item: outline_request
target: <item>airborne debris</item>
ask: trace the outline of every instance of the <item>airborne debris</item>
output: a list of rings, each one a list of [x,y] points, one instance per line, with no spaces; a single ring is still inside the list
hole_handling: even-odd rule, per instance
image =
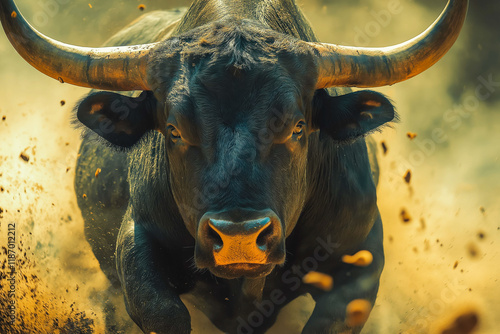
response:
[[[101,168],[97,168],[95,172],[95,176],[97,179],[98,176],[101,172]]]
[[[480,252],[479,248],[473,243],[472,242],[467,245],[467,249],[469,254],[472,258],[475,258],[479,256]]]
[[[416,133],[408,132],[407,135],[407,137],[411,140],[415,139],[417,136],[417,134]]]
[[[145,10],[146,6],[144,4],[140,4],[139,6],[138,4],[138,9],[142,11]]]
[[[477,235],[480,240],[481,238],[481,240],[485,238],[485,233],[481,231],[479,231]]]
[[[346,312],[346,324],[350,327],[358,327],[363,325],[367,320],[372,308],[371,304],[369,301],[362,299],[357,299],[352,301],[347,305]]]
[[[29,162],[30,158],[28,154],[25,152],[21,152],[20,157],[20,158],[26,162]]]
[[[66,102],[65,100],[61,100],[60,103],[61,106],[63,106],[67,103]]]
[[[402,210],[401,208],[400,216],[402,220],[404,223],[408,223],[411,222],[412,218],[411,217],[408,213],[404,207]]]
[[[483,214],[485,214],[486,211],[484,207],[482,205],[480,208],[480,212]]]
[[[467,313],[459,315],[452,324],[448,326],[448,327],[441,331],[441,334],[468,334],[473,333],[477,326],[479,322],[479,317],[476,312],[472,311],[467,312]]]
[[[333,278],[329,275],[323,273],[312,271],[307,273],[307,274],[303,276],[302,280],[305,284],[309,284],[314,286],[325,291],[329,291],[332,289],[333,285]]]
[[[459,262],[457,261],[456,260],[453,266],[453,269],[456,269],[458,266]]]
[[[12,11],[11,16],[12,18],[16,18],[17,17],[17,13],[14,11]]]
[[[408,184],[409,184],[411,180],[412,174],[410,170],[408,170],[405,175],[404,178],[405,182]]]
[[[420,218],[421,230],[425,230],[426,228],[426,223],[424,218]]]
[[[352,255],[344,255],[342,258],[342,262],[349,264],[354,264],[352,265],[364,267],[370,265],[373,261],[373,257],[372,253],[366,250],[361,250],[355,254],[351,256]]]
[[[388,151],[388,148],[384,140],[383,142],[382,140],[381,145],[381,146],[383,150],[383,154],[386,155]]]
[[[91,8],[93,8],[91,4],[89,2],[88,4],[89,8],[93,9]]]
[[[88,197],[86,196],[88,195],[84,194],[81,196],[85,199]]]
[[[2,119],[2,121],[5,121],[6,120],[6,116],[3,116]]]

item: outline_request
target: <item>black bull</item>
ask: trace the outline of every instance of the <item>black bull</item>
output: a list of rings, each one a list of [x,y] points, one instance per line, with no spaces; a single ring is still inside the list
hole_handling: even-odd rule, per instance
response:
[[[129,315],[145,333],[188,333],[191,329],[190,314],[178,295],[197,289],[209,305],[203,311],[222,331],[236,333],[262,332],[271,326],[283,305],[309,292],[317,304],[302,333],[360,332],[362,325],[345,322],[347,304],[358,298],[374,302],[384,262],[382,224],[376,203],[377,165],[373,143],[364,137],[397,117],[390,101],[379,93],[368,91],[353,92],[333,86],[373,87],[405,80],[428,68],[452,46],[465,16],[467,1],[452,1],[451,9],[421,43],[429,52],[416,55],[423,46],[412,44],[412,61],[398,50],[379,61],[378,50],[357,51],[313,43],[317,38],[293,1],[197,1],[188,9],[151,13],[134,22],[111,39],[107,45],[145,45],[126,49],[84,50],[48,46],[28,29],[16,27],[17,11],[12,1],[1,0],[2,22],[13,45],[32,65],[60,81],[93,88],[144,91],[140,94],[123,95],[96,90],[77,104],[77,123],[86,126],[77,165],[75,188],[85,223],[85,233],[102,268],[115,287],[122,287]],[[301,281],[310,270],[333,276],[333,290],[325,291]],[[342,255],[367,249],[373,256],[373,263],[360,267],[341,262]],[[41,53],[46,47],[49,57],[41,61],[25,54]],[[433,57],[431,46],[443,45]]]

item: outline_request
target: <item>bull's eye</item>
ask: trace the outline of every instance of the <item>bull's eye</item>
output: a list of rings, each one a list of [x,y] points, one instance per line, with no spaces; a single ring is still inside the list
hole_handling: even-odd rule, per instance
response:
[[[172,140],[175,141],[179,140],[181,137],[180,133],[175,126],[171,125],[168,125],[167,129],[169,133]]]
[[[296,125],[294,129],[293,134],[295,137],[299,137],[303,134],[305,126],[305,122],[303,121],[299,121]]]

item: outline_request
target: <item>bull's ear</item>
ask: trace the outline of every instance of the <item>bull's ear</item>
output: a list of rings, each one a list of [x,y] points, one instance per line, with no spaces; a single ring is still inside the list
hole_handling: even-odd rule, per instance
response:
[[[321,131],[321,134],[326,134],[338,141],[352,141],[373,131],[397,117],[395,110],[391,102],[382,94],[372,91],[365,90],[334,97],[329,95],[325,90],[320,90],[316,92],[314,100],[313,124],[314,128]]]
[[[91,130],[112,144],[124,148],[128,148],[134,145],[146,132],[155,128],[155,122],[156,100],[152,92],[146,91],[142,92],[141,95],[135,98],[122,95],[115,93],[103,91],[91,94],[81,101],[77,110],[77,117],[79,121]]]

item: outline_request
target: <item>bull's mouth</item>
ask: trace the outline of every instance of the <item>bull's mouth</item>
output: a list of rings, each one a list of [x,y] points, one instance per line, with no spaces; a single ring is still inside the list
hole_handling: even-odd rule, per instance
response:
[[[214,266],[209,269],[215,275],[222,278],[229,279],[234,279],[242,277],[251,278],[258,278],[266,276],[270,274],[276,265],[272,263],[265,264],[245,263],[235,263],[231,264]]]

